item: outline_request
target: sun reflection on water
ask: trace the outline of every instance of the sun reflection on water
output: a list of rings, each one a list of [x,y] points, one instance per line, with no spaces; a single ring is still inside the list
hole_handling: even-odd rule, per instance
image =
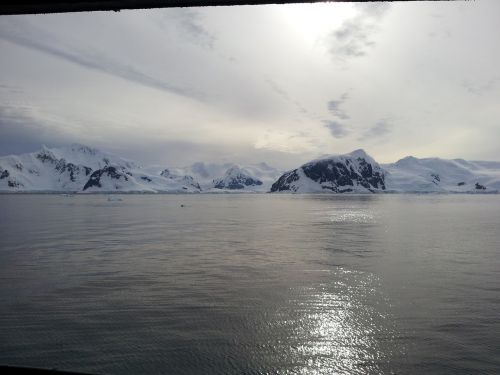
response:
[[[328,214],[330,222],[343,223],[371,223],[375,222],[375,215],[372,211],[368,210],[363,210],[357,209],[353,210],[349,209],[338,209],[333,211]]]
[[[390,373],[386,367],[394,344],[394,331],[387,313],[370,303],[371,297],[381,298],[380,293],[376,287],[378,280],[372,275],[340,269],[333,276],[340,279],[332,284],[323,284],[316,288],[308,288],[300,291],[295,300],[289,302],[295,306],[297,317],[293,324],[292,341],[298,344],[290,348],[296,367],[289,373],[312,374],[363,374]]]

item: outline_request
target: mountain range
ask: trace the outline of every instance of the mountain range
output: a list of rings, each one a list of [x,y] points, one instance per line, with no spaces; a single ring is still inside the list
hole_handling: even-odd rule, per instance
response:
[[[80,192],[84,193],[107,192],[180,193],[233,192],[339,193],[498,193],[500,189],[500,162],[484,161],[467,161],[462,159],[420,158],[409,156],[391,164],[379,164],[362,149],[347,154],[326,156],[306,163],[292,170],[284,172],[265,163],[244,166],[231,163],[222,164],[198,162],[186,167],[146,167],[132,161],[80,144],[71,145],[57,148],[42,147],[38,152],[0,157],[0,192]]]

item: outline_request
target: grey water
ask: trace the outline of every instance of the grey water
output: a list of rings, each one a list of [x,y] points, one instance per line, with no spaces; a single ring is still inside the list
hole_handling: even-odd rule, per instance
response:
[[[107,374],[500,374],[500,195],[274,195],[270,194],[200,195],[121,195],[122,201],[108,201],[104,195],[0,195],[0,364],[49,368]]]

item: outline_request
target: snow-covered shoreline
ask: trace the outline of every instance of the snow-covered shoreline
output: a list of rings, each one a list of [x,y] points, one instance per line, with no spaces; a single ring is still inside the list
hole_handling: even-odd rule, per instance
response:
[[[221,164],[198,162],[186,167],[144,167],[133,161],[79,144],[73,144],[68,146],[57,148],[42,147],[38,152],[0,157],[0,194],[207,194],[264,193],[325,194],[330,193],[355,194],[399,194],[496,194],[500,192],[500,162],[484,161],[467,161],[462,159],[418,158],[410,156],[390,164],[379,164],[363,150],[356,150],[348,154],[328,156],[313,160],[285,173],[265,163],[243,166],[232,163]]]

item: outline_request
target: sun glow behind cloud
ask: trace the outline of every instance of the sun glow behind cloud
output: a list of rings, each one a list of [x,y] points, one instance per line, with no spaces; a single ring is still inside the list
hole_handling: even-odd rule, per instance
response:
[[[4,152],[33,151],[41,143],[52,145],[75,142],[129,154],[132,147],[149,162],[162,161],[175,165],[193,163],[198,158],[215,161],[239,155],[241,161],[256,162],[268,160],[285,167],[292,167],[322,154],[341,153],[362,147],[381,162],[393,161],[405,155],[500,159],[496,140],[500,135],[498,98],[500,94],[500,31],[495,15],[500,11],[498,2],[477,1],[473,3],[372,3],[366,4],[328,3],[137,11],[6,17],[0,18],[0,148]],[[151,141],[156,144],[156,154],[152,155]],[[168,154],[167,149],[184,150]]]
[[[329,3],[318,3],[310,4],[306,3],[304,4],[289,4],[279,7],[279,12],[286,22],[290,30],[294,30],[294,36],[303,40],[311,44],[317,43],[334,29],[340,26],[344,20],[354,16],[358,12],[352,4],[346,3],[333,4]]]

